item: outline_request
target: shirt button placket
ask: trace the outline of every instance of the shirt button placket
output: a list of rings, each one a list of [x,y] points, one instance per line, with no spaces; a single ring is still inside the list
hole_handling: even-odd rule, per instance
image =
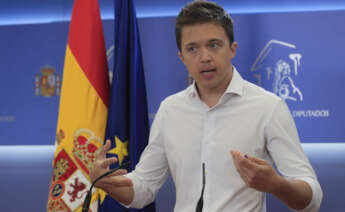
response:
[[[208,179],[208,161],[210,156],[209,154],[210,144],[212,141],[212,115],[212,110],[208,109],[205,112],[204,126],[203,137],[201,146],[202,152],[202,163],[205,163],[205,174],[206,180],[204,196],[204,204],[203,211],[209,211],[208,206],[209,193],[208,191],[209,183],[207,179]]]

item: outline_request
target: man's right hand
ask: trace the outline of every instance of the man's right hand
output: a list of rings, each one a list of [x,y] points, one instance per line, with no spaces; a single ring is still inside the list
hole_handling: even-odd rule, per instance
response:
[[[107,140],[105,144],[100,150],[96,156],[93,166],[93,168],[90,173],[90,179],[92,182],[97,179],[97,177],[101,176],[101,175],[110,170],[109,167],[112,163],[116,163],[117,159],[114,157],[110,158],[106,158],[106,154],[108,151],[110,147],[110,140]],[[119,169],[113,173],[103,178],[96,183],[95,186],[96,187],[100,188],[106,191],[112,190],[111,188],[125,187],[129,187],[133,186],[132,180],[122,175],[127,174],[127,170],[123,169]]]

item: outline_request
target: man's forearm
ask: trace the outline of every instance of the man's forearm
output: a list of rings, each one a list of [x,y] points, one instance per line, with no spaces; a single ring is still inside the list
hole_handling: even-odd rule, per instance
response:
[[[120,187],[116,188],[113,186],[105,186],[103,190],[107,193],[114,199],[119,202],[125,205],[129,205],[133,200],[134,196],[134,191],[132,186],[130,187]]]
[[[310,202],[311,202],[313,194],[312,195],[312,190],[308,183],[304,181],[298,180],[288,180],[282,177],[280,177],[280,182],[278,183],[279,187],[277,187],[274,191],[270,192],[283,202],[289,207],[295,210],[301,210],[307,207]]]

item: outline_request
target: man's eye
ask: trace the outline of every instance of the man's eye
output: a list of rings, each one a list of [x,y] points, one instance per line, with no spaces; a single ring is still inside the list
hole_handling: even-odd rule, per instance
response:
[[[196,51],[196,47],[190,47],[186,50],[189,52],[195,52]]]
[[[216,48],[220,46],[216,43],[211,43],[210,46],[212,48]]]

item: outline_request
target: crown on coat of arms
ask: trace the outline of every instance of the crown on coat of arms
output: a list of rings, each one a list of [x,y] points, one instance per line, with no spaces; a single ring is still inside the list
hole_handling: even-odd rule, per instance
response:
[[[87,173],[89,173],[92,168],[93,163],[98,149],[103,143],[101,139],[95,136],[93,132],[91,130],[87,129],[80,129],[75,132],[73,140],[74,147],[73,150],[73,154],[76,160],[83,170]]]

